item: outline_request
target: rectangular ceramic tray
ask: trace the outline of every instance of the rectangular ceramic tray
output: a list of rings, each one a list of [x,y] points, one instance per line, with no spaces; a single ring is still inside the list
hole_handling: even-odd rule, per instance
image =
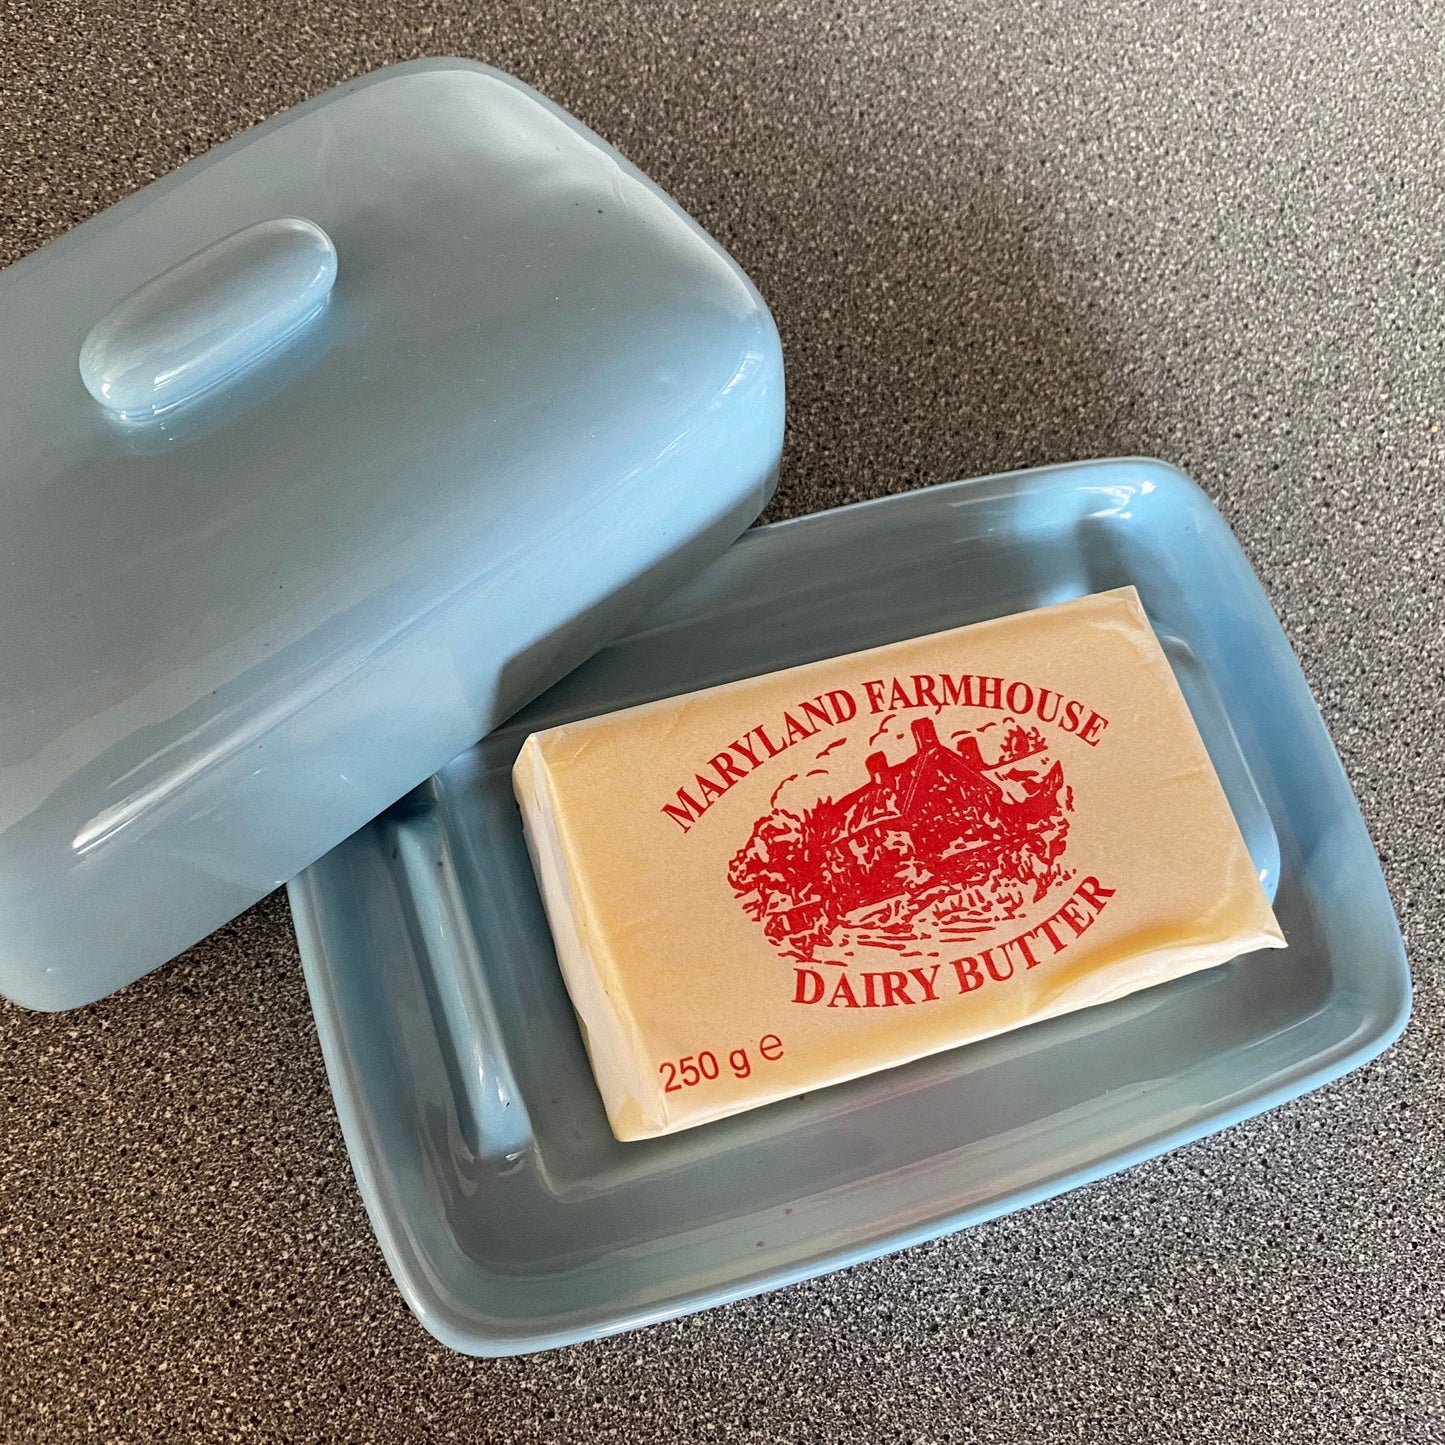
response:
[[[802,1279],[979,1222],[1178,1146],[1313,1088],[1373,1056],[1398,1034],[1409,1012],[1409,982],[1398,928],[1362,818],[1305,682],[1259,584],[1219,514],[1192,482],[1159,462],[1112,461],[1015,474],[920,491],[755,530],[621,639],[297,879],[290,891],[323,1049],[359,1184],[390,1266],[419,1319],[446,1344],[478,1355],[520,1352],[606,1334]],[[522,840],[508,772],[526,733],[572,718],[1132,583],[1169,650],[1291,945],[1133,996],[666,1139],[620,1145],[610,1135],[559,973]]]

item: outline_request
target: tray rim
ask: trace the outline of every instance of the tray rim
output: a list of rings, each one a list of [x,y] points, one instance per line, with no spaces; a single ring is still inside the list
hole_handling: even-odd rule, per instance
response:
[[[1106,1151],[1084,1165],[1048,1175],[1032,1186],[1010,1190],[986,1202],[943,1212],[919,1223],[874,1234],[861,1243],[817,1251],[795,1265],[745,1270],[725,1285],[676,1292],[649,1306],[585,1310],[565,1326],[530,1325],[492,1320],[483,1328],[475,1312],[454,1308],[394,1218],[397,1206],[378,1176],[378,1140],[363,1120],[358,1067],[343,1028],[325,932],[317,917],[318,892],[312,868],[288,883],[288,894],[325,1065],[352,1168],[384,1258],[406,1302],[423,1326],[448,1348],[474,1356],[501,1357],[549,1350],[613,1335],[768,1292],[880,1258],[1000,1218],[1206,1138],[1335,1081],[1383,1053],[1402,1034],[1411,1014],[1412,985],[1397,919],[1389,973],[1381,972],[1375,1003],[1394,999],[1372,1027],[1360,1027],[1276,1084],[1249,1089],[1232,1106],[1212,1107],[1192,1123],[1161,1131],[1132,1146]],[[1227,522],[1197,483],[1173,465],[1147,456],[1122,456],[1009,471],[872,498],[751,528],[733,546],[742,547],[847,514],[851,519],[872,509],[907,506],[910,498],[1065,473],[1083,474],[1125,466],[1147,471],[1155,485],[1190,494],[1202,502],[1233,541]],[[1257,584],[1257,575],[1246,557],[1244,564]],[[1336,751],[1333,764],[1345,776]],[[1374,1016],[1362,1012],[1361,1026]]]

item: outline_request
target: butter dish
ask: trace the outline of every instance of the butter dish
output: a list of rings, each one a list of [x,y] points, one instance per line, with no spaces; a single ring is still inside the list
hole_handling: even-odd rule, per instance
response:
[[[425,60],[364,76],[236,137],[0,273],[0,994],[31,1008],[62,1009],[96,1000],[161,964],[287,880],[320,1038],[357,1181],[400,1289],[426,1327],[458,1350],[497,1355],[594,1337],[796,1280],[1015,1208],[1268,1107],[1371,1057],[1403,1026],[1410,994],[1398,928],[1355,801],[1268,602],[1220,516],[1186,477],[1156,462],[1101,462],[959,483],[748,532],[774,487],[784,430],[782,348],[764,300],[726,253],[617,151],[519,81],[469,61]],[[526,736],[587,715],[1129,586],[1164,652],[1289,947],[1262,967],[1247,959],[668,1137],[620,1144],[609,1130],[550,940],[509,779]]]

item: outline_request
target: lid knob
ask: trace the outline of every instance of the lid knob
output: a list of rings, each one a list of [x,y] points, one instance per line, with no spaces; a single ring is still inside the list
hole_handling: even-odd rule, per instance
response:
[[[307,219],[283,217],[252,224],[195,253],[132,292],[90,330],[80,350],[80,378],[91,396],[111,413],[131,420],[151,417],[212,390],[261,359],[301,330],[325,305],[337,273],[336,249],[326,232]]]

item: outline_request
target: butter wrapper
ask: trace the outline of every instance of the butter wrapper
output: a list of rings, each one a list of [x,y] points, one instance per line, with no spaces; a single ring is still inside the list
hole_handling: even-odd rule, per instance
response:
[[[1209,758],[1132,587],[599,716],[530,736],[515,765],[514,784],[558,955],[613,1131],[623,1141],[676,1131],[1084,1007],[1285,943]]]

